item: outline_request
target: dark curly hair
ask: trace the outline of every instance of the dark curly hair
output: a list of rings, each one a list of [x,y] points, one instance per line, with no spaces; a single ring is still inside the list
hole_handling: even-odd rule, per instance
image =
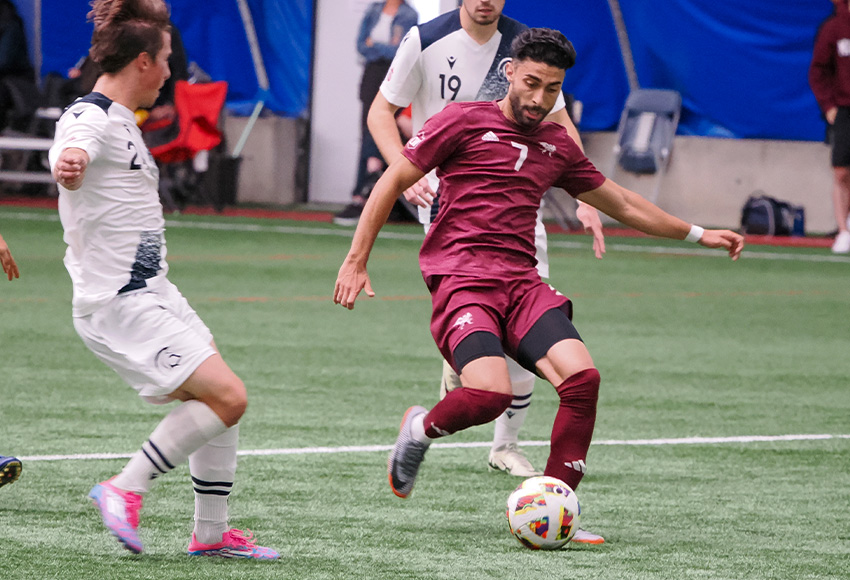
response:
[[[511,55],[513,59],[518,61],[529,60],[542,63],[565,70],[569,69],[575,64],[576,52],[571,42],[560,31],[544,28],[531,28],[523,31],[514,39],[511,48]]]
[[[92,0],[90,4],[92,8],[87,17],[94,25],[90,55],[93,61],[99,64],[104,73],[116,73],[123,69],[141,53],[147,53],[153,57],[163,48],[162,32],[170,30],[169,10],[163,0]]]

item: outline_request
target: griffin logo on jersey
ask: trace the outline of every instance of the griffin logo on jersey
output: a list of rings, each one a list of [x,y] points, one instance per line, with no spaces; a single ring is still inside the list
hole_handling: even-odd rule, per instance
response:
[[[457,319],[453,325],[454,327],[458,327],[462,330],[467,325],[473,325],[473,317],[471,312],[468,312],[463,315],[457,318]]]
[[[544,142],[540,142],[539,144],[541,147],[541,152],[547,154],[550,158],[556,152],[556,148],[554,145]]]

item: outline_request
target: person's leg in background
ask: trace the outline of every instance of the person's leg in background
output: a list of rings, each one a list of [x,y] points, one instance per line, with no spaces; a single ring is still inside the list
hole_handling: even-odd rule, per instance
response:
[[[540,470],[536,470],[518,446],[519,432],[527,415],[536,377],[511,359],[506,358],[510,374],[513,396],[510,406],[494,421],[494,436],[488,459],[489,469],[499,470],[518,477],[530,477],[543,474]],[[444,361],[440,393],[441,400],[449,392],[461,386],[460,379],[448,363]]]
[[[385,59],[366,63],[361,81],[359,97],[361,102],[361,117],[360,121],[361,141],[359,153],[358,169],[352,194],[352,200],[344,209],[334,216],[333,222],[338,225],[352,226],[357,224],[368,194],[377,179],[370,181],[370,177],[380,173],[385,166],[379,150],[372,137],[367,125],[368,111],[392,62]],[[373,171],[377,165],[376,161],[381,165],[379,170]]]
[[[850,224],[847,223],[850,212],[850,108],[839,107],[832,128],[832,153],[831,162],[834,173],[834,182],[832,194],[834,213],[838,229],[832,248],[832,253],[850,253]]]
[[[838,228],[838,232],[834,241],[832,248],[832,253],[850,253],[850,224],[848,224],[848,214],[850,214],[850,167],[834,167],[834,185],[832,193],[834,213]]]

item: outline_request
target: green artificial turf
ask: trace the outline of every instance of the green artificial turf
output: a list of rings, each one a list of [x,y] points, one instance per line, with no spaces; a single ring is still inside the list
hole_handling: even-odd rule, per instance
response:
[[[85,348],[70,323],[70,282],[62,264],[61,230],[54,212],[0,208],[0,229],[19,263],[22,278],[0,286],[0,452],[25,458],[21,480],[0,490],[0,557],[3,578],[180,579],[208,578],[399,579],[847,579],[850,575],[850,314],[850,259],[833,259],[827,250],[749,248],[737,264],[721,256],[676,253],[696,246],[653,239],[611,239],[605,260],[594,260],[587,237],[551,236],[552,284],[575,300],[575,321],[603,377],[597,425],[588,460],[589,472],[578,491],[586,529],[605,535],[607,543],[552,553],[526,551],[508,533],[503,504],[518,479],[486,470],[487,446],[493,426],[476,427],[445,440],[482,446],[432,448],[409,500],[393,497],[386,480],[386,447],[393,443],[401,416],[408,405],[436,403],[441,362],[428,330],[430,303],[416,263],[421,231],[415,226],[389,227],[373,252],[370,269],[376,299],[361,299],[352,313],[332,304],[333,284],[352,232],[324,224],[184,216],[168,219],[170,276],[212,330],[225,359],[249,387],[249,408],[242,422],[240,449],[253,453],[241,456],[231,504],[232,525],[253,530],[260,543],[279,549],[283,557],[277,563],[192,559],[184,554],[192,528],[193,498],[185,465],[160,479],[145,499],[140,532],[146,551],[137,557],[123,550],[105,530],[86,496],[92,485],[120,471],[125,459],[73,458],[95,453],[131,454],[144,441],[168,408],[148,405]],[[522,437],[532,463],[543,466],[557,399],[551,386],[539,380]],[[775,440],[778,436],[822,434],[830,438]],[[709,439],[767,436],[769,441]],[[700,443],[680,444],[688,437],[709,438]]]

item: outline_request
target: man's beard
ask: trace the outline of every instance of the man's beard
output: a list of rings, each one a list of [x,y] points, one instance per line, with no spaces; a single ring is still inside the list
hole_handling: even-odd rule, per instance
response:
[[[477,20],[474,17],[473,19],[478,25],[485,26],[492,24],[497,21],[498,21],[501,15],[497,14],[490,17],[482,17]]]
[[[520,102],[520,98],[517,96],[511,96],[509,100],[516,123],[526,128],[534,128],[545,118],[549,111],[542,107],[523,106]],[[525,111],[538,114],[539,118],[535,119],[526,119]]]

